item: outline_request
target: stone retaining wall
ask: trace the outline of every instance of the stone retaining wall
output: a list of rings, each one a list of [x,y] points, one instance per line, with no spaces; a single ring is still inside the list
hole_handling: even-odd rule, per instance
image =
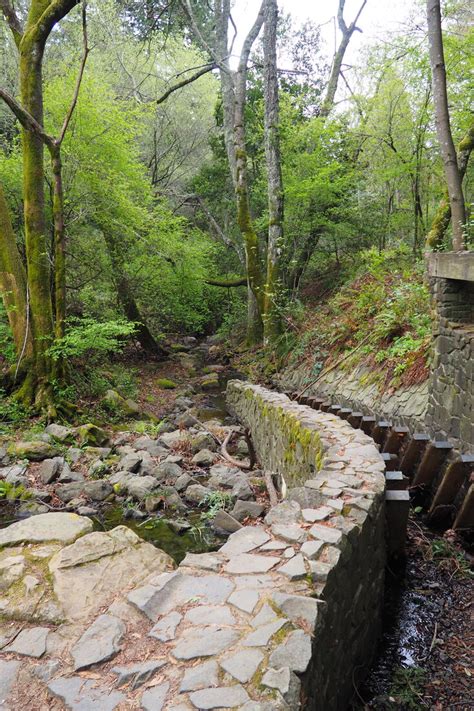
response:
[[[313,636],[311,657],[305,666],[295,669],[302,683],[303,708],[309,711],[328,711],[345,708],[353,693],[354,684],[359,681],[373,656],[380,628],[385,557],[384,522],[384,463],[371,438],[334,415],[296,404],[285,396],[248,383],[233,381],[228,384],[227,403],[229,408],[250,431],[261,465],[277,473],[287,486],[287,502],[277,506],[265,519],[274,535],[282,536],[282,529],[298,529],[304,537],[294,539],[293,547],[306,568],[305,583],[301,582],[299,593],[320,601],[317,619],[304,629]],[[296,513],[292,516],[284,513],[294,508]]]

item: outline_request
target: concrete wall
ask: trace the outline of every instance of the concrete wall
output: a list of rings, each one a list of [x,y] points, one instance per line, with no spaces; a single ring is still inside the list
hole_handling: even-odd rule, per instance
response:
[[[313,631],[312,656],[305,670],[300,672],[305,710],[310,711],[338,711],[346,708],[357,683],[372,660],[380,631],[385,559],[384,463],[372,440],[360,430],[356,430],[335,415],[314,410],[291,401],[284,395],[242,381],[230,381],[227,390],[227,406],[251,432],[255,448],[262,466],[276,472],[288,487],[286,498],[302,509],[303,517],[307,509],[317,510],[326,515],[318,526],[326,543],[318,558],[306,560],[306,594],[321,600],[322,606]],[[269,514],[274,524],[288,504],[280,504]]]

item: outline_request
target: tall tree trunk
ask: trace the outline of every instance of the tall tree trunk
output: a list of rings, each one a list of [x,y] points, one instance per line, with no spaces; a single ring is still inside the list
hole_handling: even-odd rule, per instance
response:
[[[276,41],[278,17],[278,9],[277,0],[265,0],[263,45],[264,59],[264,118],[265,148],[267,171],[268,211],[269,215],[266,281],[264,299],[264,342],[269,343],[281,333],[280,303],[282,294],[281,273],[281,256],[283,249],[283,219],[284,203],[281,164],[279,120],[279,90],[278,86]]]
[[[2,187],[0,185],[0,292],[7,315],[13,338],[18,361],[14,372],[23,370],[31,365],[31,359],[33,351],[31,333],[29,326],[29,316],[27,290],[26,274],[16,242],[11,222],[8,206],[6,202]]]
[[[464,237],[463,233],[466,215],[461,175],[459,169],[451,130],[447,92],[446,73],[444,58],[443,43],[441,24],[440,0],[427,0],[427,11],[429,50],[433,81],[433,95],[437,135],[444,166],[452,217],[453,241],[453,250],[458,251],[464,249]]]

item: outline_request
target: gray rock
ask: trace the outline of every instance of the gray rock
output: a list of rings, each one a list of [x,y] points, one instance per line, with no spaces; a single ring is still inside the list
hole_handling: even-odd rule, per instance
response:
[[[253,491],[245,475],[242,474],[238,481],[235,484],[232,489],[231,496],[236,499],[250,500],[255,498]]]
[[[210,470],[210,477],[208,485],[214,488],[219,488],[219,487],[232,489],[237,482],[241,479],[243,475],[241,470],[237,468],[231,468],[225,465],[218,464],[211,467]]]
[[[269,661],[270,665],[275,668],[289,667],[293,671],[303,673],[306,669],[310,661],[312,649],[310,635],[301,630],[295,630],[289,634],[285,642],[277,647],[270,656]]]
[[[286,576],[291,580],[296,580],[301,579],[305,577],[307,573],[304,561],[304,558],[300,553],[278,568],[278,572]]]
[[[158,488],[159,484],[157,480],[152,476],[137,477],[133,477],[127,480],[125,486],[129,495],[138,500],[141,501],[149,494],[153,491]]]
[[[246,636],[241,642],[244,647],[256,647],[267,646],[272,636],[282,628],[288,621],[288,620],[280,618],[266,624],[260,626]]]
[[[235,504],[233,509],[231,513],[233,517],[239,521],[243,521],[246,517],[254,518],[258,518],[262,514],[265,509],[264,505],[258,503],[253,501],[246,501],[238,499]]]
[[[15,682],[20,666],[20,662],[18,661],[0,659],[0,708],[5,711],[9,711],[9,704],[4,704]]]
[[[90,506],[85,505],[87,506],[79,506],[77,509],[77,513],[82,516],[95,516],[98,514],[98,510]]]
[[[190,700],[196,708],[204,710],[222,708],[237,708],[249,700],[249,696],[245,690],[240,684],[228,687],[218,687],[205,689],[190,693]]]
[[[187,553],[184,559],[181,561],[180,566],[186,566],[208,570],[215,572],[218,572],[222,563],[222,559],[218,555],[214,555],[211,553],[200,553],[202,554]]]
[[[100,480],[95,481],[89,481],[84,484],[83,491],[86,496],[94,501],[103,501],[109,497],[113,492],[113,487],[108,481]]]
[[[63,543],[71,543],[82,535],[92,530],[93,526],[92,522],[75,514],[59,512],[52,512],[14,523],[0,531],[0,546],[13,545],[24,543],[41,543],[55,541]]]
[[[314,541],[307,541],[302,545],[300,550],[303,555],[307,558],[311,560],[316,559],[319,555],[323,546],[325,542],[321,541],[312,540]]]
[[[246,553],[262,545],[270,540],[269,534],[260,527],[256,527],[246,526],[231,535],[226,543],[221,547],[220,552],[228,557],[243,553]]]
[[[290,685],[290,670],[287,666],[277,670],[271,668],[266,671],[262,677],[261,684],[265,687],[278,690],[283,696],[288,692]]]
[[[27,465],[23,464],[17,464],[15,465],[8,466],[0,469],[0,478],[10,483],[14,483],[18,481],[22,482],[25,478],[25,475],[27,471]]]
[[[56,495],[65,503],[69,502],[76,498],[79,498],[83,490],[83,483],[79,482],[70,482],[72,483],[62,484],[57,486],[55,490]]]
[[[222,629],[214,627],[200,627],[186,630],[175,644],[172,653],[176,659],[188,660],[194,658],[211,656],[222,652],[233,645],[237,640],[240,634],[236,631],[231,629]]]
[[[98,685],[97,680],[90,680],[77,676],[70,677],[61,677],[53,680],[48,683],[48,688],[51,693],[63,701],[66,708],[72,711],[112,711],[126,698],[121,692],[115,691],[110,691],[109,688]]]
[[[177,491],[181,493],[185,491],[187,487],[194,484],[195,485],[199,483],[194,479],[186,472],[179,476],[176,480],[174,485]]]
[[[206,432],[201,432],[192,438],[192,449],[193,453],[197,453],[201,450],[207,450],[213,452],[217,451],[217,444],[215,440],[210,433]]]
[[[164,642],[176,639],[175,638],[176,629],[182,619],[182,615],[176,610],[161,618],[148,634],[148,635]]]
[[[303,541],[306,537],[306,531],[296,524],[273,524],[271,528],[274,535],[282,539],[291,543],[299,543]]]
[[[316,524],[314,524],[311,528],[309,532],[312,537],[323,541],[327,543],[331,543],[336,544],[340,543],[342,539],[342,532],[332,527]]]
[[[89,628],[84,633],[71,649],[71,654],[74,661],[74,670],[77,671],[88,667],[94,664],[105,661],[111,658],[120,651],[120,643],[126,630],[124,623],[119,619],[111,615],[104,614],[99,616]]]
[[[73,430],[69,428],[55,423],[51,423],[45,428],[45,432],[50,435],[55,439],[59,441],[64,441],[73,436]]]
[[[13,443],[8,449],[9,454],[19,459],[27,459],[31,461],[40,461],[57,456],[59,452],[58,448],[51,443],[39,440],[34,441],[18,442]]]
[[[262,607],[258,613],[251,621],[251,626],[255,628],[268,623],[272,622],[276,620],[277,616],[275,612],[271,606],[266,602]]]
[[[199,504],[205,500],[212,491],[206,487],[199,484],[195,484],[187,487],[185,492],[185,496],[186,500],[192,503]]]
[[[248,683],[256,672],[261,663],[264,658],[264,654],[256,649],[246,649],[221,660],[220,665],[224,670],[232,675],[236,679],[242,683]]]
[[[185,412],[175,417],[175,423],[178,427],[182,427],[186,428],[191,427],[196,424],[196,419],[192,412]]]
[[[187,623],[195,625],[233,625],[237,622],[228,606],[201,605],[190,609],[185,615],[184,620]]]
[[[178,464],[173,462],[165,461],[158,465],[154,471],[153,476],[154,476],[161,481],[167,480],[175,482],[183,473],[182,468]]]
[[[143,436],[134,441],[132,445],[135,450],[142,453],[145,451],[152,457],[157,457],[166,456],[168,449],[159,444],[156,440],[154,440],[147,436]]]
[[[297,523],[301,518],[301,507],[297,502],[289,501],[285,501],[272,508],[265,518],[265,522],[267,525]]]
[[[327,506],[320,506],[316,508],[303,509],[302,513],[305,521],[312,523],[323,520],[327,519],[330,515],[334,513],[333,509]]]
[[[142,694],[141,701],[141,708],[145,711],[162,711],[169,688],[169,682],[164,682],[164,683],[147,690]]]
[[[267,572],[279,562],[278,558],[270,556],[266,556],[248,553],[243,553],[231,557],[224,569],[227,573],[235,574],[239,575],[244,574],[263,573]]]
[[[53,481],[58,477],[64,461],[63,457],[55,457],[55,458],[43,460],[39,468],[37,473],[43,484],[49,484]]]
[[[34,627],[22,630],[10,645],[7,646],[3,651],[9,652],[31,657],[38,658],[42,656],[46,650],[46,640],[50,631],[49,628],[39,627]]]
[[[44,682],[48,682],[57,672],[60,668],[60,664],[59,660],[55,659],[51,659],[43,664],[37,666],[31,667],[32,674]]]
[[[118,666],[111,669],[112,673],[116,674],[118,678],[116,684],[117,688],[129,684],[132,691],[141,686],[149,680],[157,670],[161,668],[166,664],[166,660],[151,660],[144,662],[122,666]]]
[[[303,619],[314,629],[318,613],[318,606],[324,605],[324,603],[313,598],[301,595],[294,595],[281,592],[273,592],[272,599],[275,604],[287,618],[294,622]]]
[[[185,692],[198,690],[219,685],[218,684],[218,664],[214,661],[208,661],[196,666],[186,669],[180,686],[180,692]]]
[[[216,454],[208,449],[202,449],[195,454],[192,458],[192,463],[199,467],[209,467],[215,462],[216,458]]]
[[[228,599],[228,602],[244,612],[251,613],[257,604],[259,597],[259,593],[253,589],[241,589],[232,593]]]
[[[231,515],[222,509],[217,512],[217,513],[212,522],[212,526],[217,532],[221,531],[225,533],[233,533],[237,531],[242,528],[242,525]]]
[[[18,512],[19,514],[36,515],[48,513],[49,509],[47,506],[39,502],[33,501],[26,501],[19,505]]]
[[[313,508],[319,506],[325,499],[319,491],[304,486],[300,487],[290,488],[287,494],[287,500],[297,503],[303,508]]]
[[[60,474],[58,479],[58,483],[80,482],[84,481],[84,475],[80,472],[72,471],[68,463],[64,462],[61,468]],[[104,463],[100,462],[101,466]]]
[[[121,471],[126,471],[134,473],[138,472],[142,459],[142,457],[136,452],[125,455],[119,462],[118,465],[118,469]]]

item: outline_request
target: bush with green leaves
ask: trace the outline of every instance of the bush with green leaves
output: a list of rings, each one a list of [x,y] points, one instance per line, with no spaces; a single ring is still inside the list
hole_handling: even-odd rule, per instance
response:
[[[119,319],[101,322],[91,318],[70,318],[68,324],[65,336],[57,340],[48,350],[49,355],[55,360],[62,359],[102,356],[112,353],[118,353],[122,351],[127,341],[136,332],[136,326],[131,322]]]

